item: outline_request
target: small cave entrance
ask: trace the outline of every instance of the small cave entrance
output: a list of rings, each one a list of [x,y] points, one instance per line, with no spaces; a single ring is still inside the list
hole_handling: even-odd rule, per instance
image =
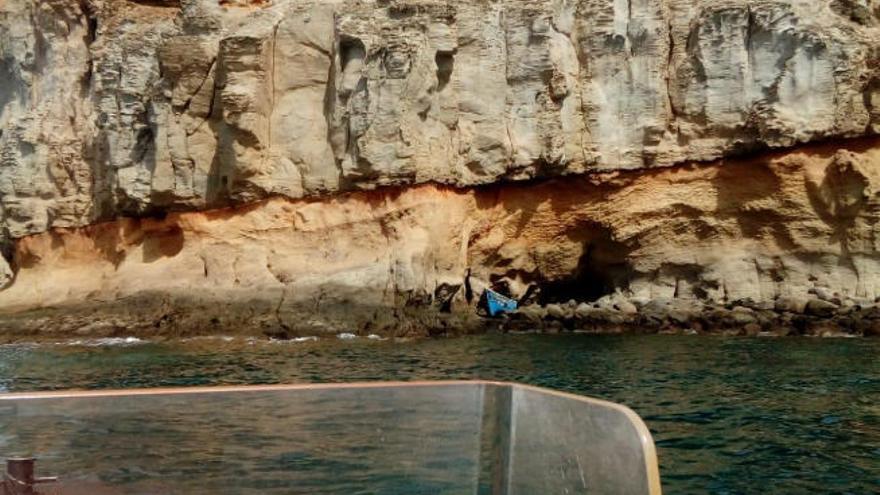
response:
[[[598,224],[592,224],[570,236],[582,242],[583,250],[574,270],[567,276],[544,282],[538,284],[537,301],[541,304],[562,303],[572,300],[579,302],[591,302],[620,290],[628,289],[633,272],[628,256],[631,250],[624,243],[614,240],[609,229]]]
[[[437,51],[435,56],[436,72],[438,82],[437,91],[441,92],[449,85],[454,68],[454,51]]]
[[[345,37],[340,42],[339,48],[341,67],[344,72],[353,62],[363,62],[366,57],[366,49],[364,44],[360,39]],[[358,64],[358,69],[360,68],[360,64]]]

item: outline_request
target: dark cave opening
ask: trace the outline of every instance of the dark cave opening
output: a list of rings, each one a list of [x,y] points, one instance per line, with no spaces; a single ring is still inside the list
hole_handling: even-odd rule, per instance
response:
[[[18,77],[14,71],[15,61],[11,58],[2,58],[0,61],[0,81],[4,81],[0,86],[0,114],[2,114],[4,107],[13,100],[19,98],[18,92],[19,86],[19,81]]]
[[[341,67],[344,72],[352,61],[360,60],[364,60],[366,56],[366,49],[364,43],[360,40],[356,38],[345,38],[340,41],[339,48]]]
[[[435,61],[437,69],[437,74],[438,84],[437,91],[439,92],[444,90],[450,82],[454,67],[454,52],[450,51],[437,51],[435,57]]]
[[[583,250],[575,269],[568,276],[538,283],[537,300],[540,304],[563,303],[572,300],[579,302],[591,302],[613,293],[617,290],[628,289],[633,270],[628,260],[629,248],[622,243],[614,240],[609,229],[593,223],[589,227],[573,236],[582,238]]]

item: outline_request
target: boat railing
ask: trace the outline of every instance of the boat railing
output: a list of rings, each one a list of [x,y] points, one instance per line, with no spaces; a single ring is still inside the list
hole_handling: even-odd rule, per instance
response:
[[[29,485],[30,493],[90,494],[205,493],[348,493],[354,491],[381,493],[551,494],[555,493],[660,494],[656,452],[648,428],[632,410],[618,404],[529,386],[489,381],[466,381],[228,387],[0,394],[0,454],[23,456],[10,472],[18,487]],[[37,484],[32,456],[38,459],[40,474],[58,475],[57,483]]]

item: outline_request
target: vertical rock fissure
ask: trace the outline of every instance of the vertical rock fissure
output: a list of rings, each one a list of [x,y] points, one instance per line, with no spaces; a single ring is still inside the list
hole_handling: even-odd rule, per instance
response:
[[[677,110],[673,101],[672,88],[675,67],[674,65],[675,42],[672,19],[667,21],[668,37],[668,50],[665,75],[666,93],[666,97],[669,110],[669,127],[673,127],[674,123],[677,119]]]
[[[264,161],[270,159],[270,155],[273,141],[273,124],[276,96],[275,92],[276,76],[276,56],[277,36],[278,30],[283,20],[283,18],[274,24],[272,32],[271,45],[271,62],[269,88],[270,107],[268,116],[267,143],[267,148],[263,156]]]
[[[337,24],[337,16],[334,12],[333,19],[333,36],[329,54],[329,62],[327,81],[325,88],[323,104],[323,112],[327,131],[325,138],[327,142],[331,144],[332,156],[337,172],[337,184],[343,185],[343,175],[342,160],[339,156],[338,150],[338,146],[334,145],[334,134],[338,132],[336,118],[336,108],[338,95],[337,80],[337,60],[341,66],[341,50],[339,50],[339,34]]]

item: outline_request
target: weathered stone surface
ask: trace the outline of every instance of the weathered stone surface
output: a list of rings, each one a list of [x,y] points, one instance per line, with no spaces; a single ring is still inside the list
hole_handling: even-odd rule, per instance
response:
[[[814,316],[831,316],[838,310],[838,306],[830,302],[819,299],[811,299],[806,306],[805,312]]]
[[[0,224],[11,238],[118,216],[253,201],[275,194],[296,198],[359,188],[432,182],[465,186],[509,179],[669,165],[835,137],[853,137],[876,132],[880,123],[880,23],[874,3],[843,0],[824,2],[647,0],[635,2],[548,0],[506,0],[493,2],[372,0],[179,1],[71,0],[7,0],[0,5],[0,180]],[[829,214],[846,215],[847,204],[828,204]],[[848,188],[845,158],[841,158],[841,185]]]
[[[4,289],[10,285],[13,281],[14,277],[14,273],[12,269],[9,264],[4,257],[0,256],[0,290]]]
[[[551,318],[559,320],[564,320],[569,316],[569,312],[562,306],[558,304],[550,304],[546,307],[547,315]]]
[[[880,75],[880,15],[875,1],[665,0],[505,0],[476,2],[428,0],[179,0],[7,0],[0,2],[0,249],[10,263],[0,263],[1,313],[166,293],[169,307],[199,308],[202,301],[255,299],[271,310],[267,322],[281,331],[376,325],[425,306],[432,310],[409,319],[427,327],[448,325],[447,314],[467,315],[483,287],[501,285],[518,297],[534,286],[541,302],[590,301],[612,294],[606,313],[694,324],[703,304],[750,304],[753,311],[778,303],[785,312],[801,313],[801,304],[778,301],[869,299],[880,297],[880,258],[877,237],[880,179]],[[649,301],[675,301],[663,308]],[[562,311],[569,320],[576,304]]]
[[[804,295],[800,297],[788,296],[782,296],[777,298],[774,306],[777,311],[794,313],[796,314],[800,314],[804,312],[809,301],[808,297]]]
[[[515,280],[520,287],[536,286],[542,301],[566,301],[546,310],[553,317],[569,320],[575,313],[568,300],[585,301],[604,290],[609,300],[641,302],[638,317],[689,325],[701,319],[704,305],[733,305],[706,321],[739,328],[764,317],[762,307],[788,299],[795,301],[781,310],[799,312],[806,302],[837,307],[810,294],[820,287],[849,299],[871,300],[880,295],[880,258],[875,243],[880,197],[871,193],[844,223],[823,214],[809,183],[825,184],[838,168],[838,148],[821,145],[778,156],[644,173],[638,172],[509,186],[459,190],[431,185],[351,194],[324,200],[293,200],[277,198],[245,207],[169,215],[162,219],[126,219],[78,229],[63,229],[18,240],[14,262],[19,268],[14,284],[0,294],[0,312],[6,313],[92,301],[114,301],[144,293],[199,294],[211,300],[261,300],[272,309],[270,321],[285,332],[391,328],[374,322],[421,308],[467,318],[481,289],[500,280]],[[872,141],[859,143],[846,151],[869,191],[880,186],[880,147]],[[624,314],[613,304],[605,313]],[[748,300],[755,309],[734,306]],[[460,283],[466,290],[450,291]],[[411,316],[425,326],[425,318]]]

